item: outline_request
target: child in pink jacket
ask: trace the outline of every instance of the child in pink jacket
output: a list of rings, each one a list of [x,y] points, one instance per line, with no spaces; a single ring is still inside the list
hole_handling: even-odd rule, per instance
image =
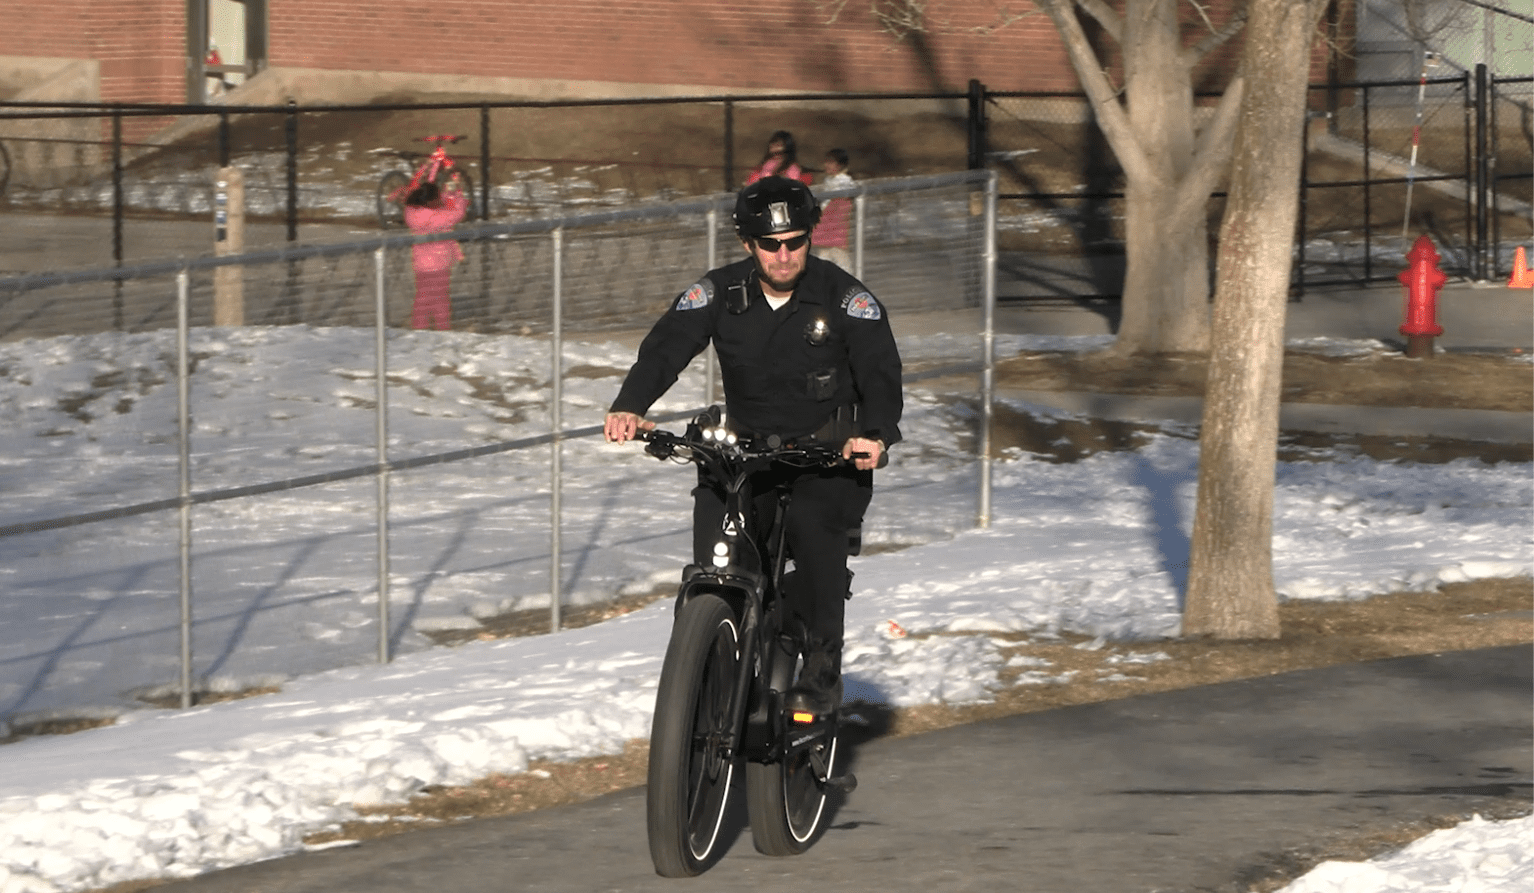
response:
[[[456,239],[412,246],[416,288],[411,321],[413,328],[447,330],[450,326],[451,307],[449,290],[452,267],[465,257]],[[406,197],[404,215],[405,224],[417,235],[448,232],[466,216],[468,196],[458,190],[444,196],[434,183],[425,182]]]

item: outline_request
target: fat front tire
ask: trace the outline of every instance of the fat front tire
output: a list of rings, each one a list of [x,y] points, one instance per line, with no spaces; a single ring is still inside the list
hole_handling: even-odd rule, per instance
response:
[[[409,186],[410,177],[402,171],[387,171],[380,179],[377,190],[377,211],[381,227],[385,229],[398,228],[404,226],[403,213],[404,190]]]
[[[830,774],[835,765],[837,746],[836,725],[833,721],[824,739],[805,746],[794,747],[795,730],[789,726],[784,758],[768,763],[749,762],[746,767],[748,814],[755,849],[767,856],[788,856],[801,854],[811,846],[827,818],[826,807],[827,796],[822,773]],[[798,662],[799,654],[779,651],[776,658],[791,668]],[[787,681],[775,678],[775,682],[787,690]]]
[[[734,614],[721,598],[704,594],[689,601],[678,614],[662,668],[651,734],[647,784],[647,825],[649,845],[656,872],[663,877],[692,877],[704,871],[715,857],[735,761],[723,751],[731,733],[731,699],[740,661],[738,628]]]

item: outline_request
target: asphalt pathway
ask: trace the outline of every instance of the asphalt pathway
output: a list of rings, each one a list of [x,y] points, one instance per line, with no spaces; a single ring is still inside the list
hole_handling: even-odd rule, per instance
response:
[[[218,872],[157,888],[167,893],[417,893],[421,891],[731,891],[1028,891],[1032,893],[1246,892],[1250,883],[1329,840],[1348,839],[1434,816],[1457,816],[1531,800],[1534,649],[1520,646],[1380,661],[1305,671],[986,721],[904,739],[869,738],[851,749],[860,785],[835,812],[831,829],[807,854],[785,860],[760,856],[737,821],[727,853],[702,879],[666,880],[653,875],[646,844],[643,788],[578,805],[508,818],[478,820]]]

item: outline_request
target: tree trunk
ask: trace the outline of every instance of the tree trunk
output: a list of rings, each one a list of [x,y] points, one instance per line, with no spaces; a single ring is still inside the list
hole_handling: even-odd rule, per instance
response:
[[[1252,0],[1241,64],[1246,83],[1232,160],[1229,196],[1220,239],[1211,351],[1200,442],[1201,450],[1190,571],[1183,626],[1184,635],[1236,639],[1276,638],[1279,634],[1277,599],[1272,573],[1272,517],[1285,315],[1296,218],[1310,43],[1321,5],[1317,0]]]
[[[1206,352],[1209,335],[1207,198],[1192,207],[1178,200],[1196,165],[1192,86],[1183,50],[1177,0],[1142,0],[1127,7],[1123,23],[1126,113],[1148,163],[1144,169],[1125,169],[1126,269],[1120,325],[1114,348],[1115,353]]]
[[[1178,186],[1164,187],[1130,181],[1125,188],[1125,227],[1126,263],[1120,321],[1112,352],[1120,354],[1146,354],[1208,351],[1210,337],[1208,232],[1205,202],[1179,211]]]

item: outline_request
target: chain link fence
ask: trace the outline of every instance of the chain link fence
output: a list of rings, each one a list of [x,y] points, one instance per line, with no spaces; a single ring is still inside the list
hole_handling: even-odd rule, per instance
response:
[[[471,618],[543,610],[557,627],[562,606],[606,599],[647,561],[645,532],[615,531],[609,499],[628,473],[600,455],[595,434],[643,330],[704,270],[742,256],[727,223],[734,196],[711,197],[518,223],[481,223],[441,236],[386,235],[333,244],[0,279],[0,376],[25,386],[4,391],[21,448],[1,465],[0,545],[8,572],[0,601],[0,621],[51,632],[0,655],[7,677],[32,679],[27,686],[0,686],[0,715],[17,728],[70,706],[105,675],[125,699],[184,706],[233,689],[424,648]],[[868,182],[822,195],[854,202],[854,266],[893,314],[954,316],[990,306],[993,263],[994,180],[984,171]],[[453,331],[412,331],[413,246],[443,239],[459,241],[466,257],[452,272]],[[712,392],[702,357],[655,410],[659,416],[697,411]],[[298,638],[313,644],[302,666],[272,666],[262,655]],[[339,630],[311,621],[319,609],[347,618]],[[561,485],[573,473],[584,485],[566,496]]]
[[[111,261],[125,262],[123,232],[160,219],[207,219],[215,212],[217,170],[232,166],[243,171],[246,215],[297,240],[299,227],[328,222],[377,229],[384,174],[411,172],[429,147],[415,140],[431,133],[464,135],[451,151],[474,187],[476,217],[493,222],[536,220],[730,191],[757,162],[766,134],[786,127],[800,136],[801,161],[814,170],[825,147],[847,148],[858,179],[933,174],[962,167],[994,169],[1001,181],[998,226],[1003,300],[1117,299],[1123,280],[1123,178],[1118,165],[1079,93],[994,92],[975,82],[967,94],[738,96],[632,100],[287,107],[157,107],[0,109],[0,146],[12,159],[0,209],[114,215]],[[1295,290],[1326,283],[1367,284],[1401,261],[1400,228],[1435,236],[1451,274],[1495,280],[1510,268],[1512,248],[1531,233],[1531,78],[1490,72],[1483,87],[1473,64],[1462,73],[1443,52],[1435,66],[1404,71],[1395,79],[1313,85],[1302,227],[1294,274]],[[152,144],[122,140],[124,125],[139,119],[174,122]],[[506,245],[469,263],[510,268],[521,249]],[[1211,236],[1217,236],[1224,196],[1217,192],[1207,206]],[[1521,50],[1503,40],[1497,58],[1514,59]]]

